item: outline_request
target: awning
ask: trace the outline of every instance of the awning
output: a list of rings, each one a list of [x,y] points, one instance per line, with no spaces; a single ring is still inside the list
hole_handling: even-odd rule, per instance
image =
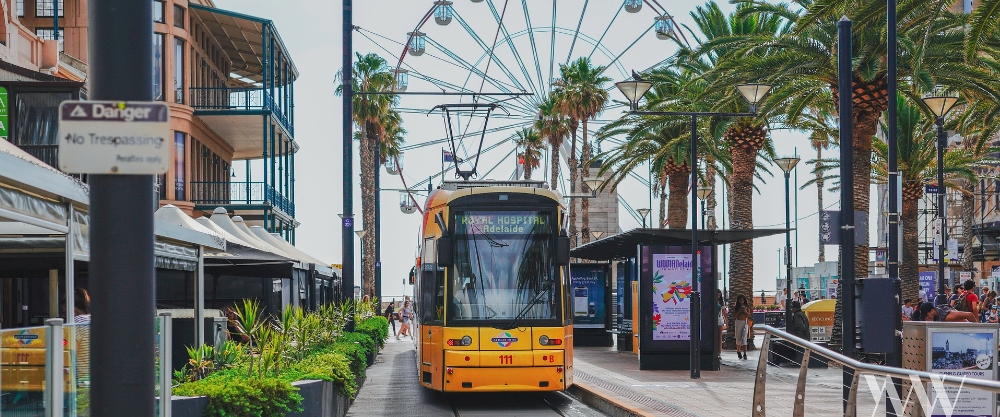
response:
[[[263,251],[234,244],[229,244],[225,251],[207,250],[204,255],[205,273],[217,276],[224,275],[246,277],[275,278],[293,278],[293,262],[281,256]]]
[[[299,74],[271,20],[256,17],[230,11],[193,4],[189,4],[189,9],[193,15],[199,18],[212,35],[219,43],[223,51],[232,63],[231,72],[241,77],[258,83],[262,82],[264,69],[266,60],[264,51],[263,38],[266,29],[274,38],[276,47],[289,65],[291,70],[292,80],[296,79]],[[276,85],[280,85],[282,80],[275,78]]]
[[[685,245],[691,243],[691,229],[634,229],[626,232],[606,237],[575,248],[571,252],[571,256],[576,258],[600,261],[619,259],[624,259],[636,256],[638,245]],[[756,238],[782,234],[792,229],[741,229],[737,230],[698,230],[698,243],[727,244]]]

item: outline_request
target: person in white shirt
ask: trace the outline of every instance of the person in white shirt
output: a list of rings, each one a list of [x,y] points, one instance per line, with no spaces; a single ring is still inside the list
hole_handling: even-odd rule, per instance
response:
[[[911,299],[906,299],[902,308],[902,319],[906,321],[910,320],[914,310]]]

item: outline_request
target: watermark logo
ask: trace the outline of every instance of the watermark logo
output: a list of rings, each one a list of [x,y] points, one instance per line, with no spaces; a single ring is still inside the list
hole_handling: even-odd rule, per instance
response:
[[[952,417],[958,403],[966,377],[962,375],[962,382],[955,393],[953,399],[949,397],[942,375],[934,375],[931,382],[935,395],[932,401],[924,384],[916,375],[910,375],[910,388],[906,395],[905,399],[901,399],[898,392],[894,389],[891,378],[887,376],[884,377],[884,382],[880,384],[878,378],[874,375],[863,375],[875,403],[872,415],[874,417],[882,400],[887,398],[895,410],[902,410],[913,403],[912,396],[916,396],[924,415],[930,415],[939,406],[945,417]]]

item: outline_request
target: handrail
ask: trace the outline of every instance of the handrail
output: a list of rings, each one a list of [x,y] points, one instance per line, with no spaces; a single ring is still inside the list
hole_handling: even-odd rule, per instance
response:
[[[819,354],[843,366],[854,370],[854,381],[850,389],[848,409],[844,411],[846,416],[854,416],[856,412],[853,408],[857,393],[860,374],[864,372],[889,376],[895,378],[910,380],[912,376],[918,377],[922,382],[939,382],[949,386],[963,388],[978,389],[991,392],[995,394],[1000,394],[1000,382],[989,380],[965,378],[942,374],[936,374],[924,371],[905,369],[865,363],[836,352],[820,345],[806,340],[767,325],[754,325],[753,330],[765,333],[758,363],[754,395],[753,416],[765,416],[764,399],[764,392],[766,384],[766,369],[768,358],[769,340],[772,335],[780,338],[804,349],[804,355],[801,365],[803,371],[808,367],[810,351]],[[804,401],[804,384],[805,372],[800,372],[796,398],[795,416],[800,416],[802,411],[799,403]]]

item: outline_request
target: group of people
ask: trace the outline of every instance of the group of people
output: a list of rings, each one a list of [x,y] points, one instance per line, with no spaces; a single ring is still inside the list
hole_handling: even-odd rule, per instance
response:
[[[385,317],[388,319],[391,325],[396,339],[400,341],[400,336],[413,338],[410,332],[410,323],[413,318],[413,311],[410,305],[410,301],[409,296],[406,296],[402,306],[397,313],[396,310],[396,301],[394,300],[387,306],[384,312]],[[401,324],[398,333],[396,328],[396,320],[399,320]]]
[[[906,299],[902,308],[903,320],[918,321],[936,321],[986,323],[998,323],[997,293],[984,286],[977,295],[974,281],[970,279],[959,285],[955,286],[953,290],[946,290],[947,303],[935,303],[930,301]]]

